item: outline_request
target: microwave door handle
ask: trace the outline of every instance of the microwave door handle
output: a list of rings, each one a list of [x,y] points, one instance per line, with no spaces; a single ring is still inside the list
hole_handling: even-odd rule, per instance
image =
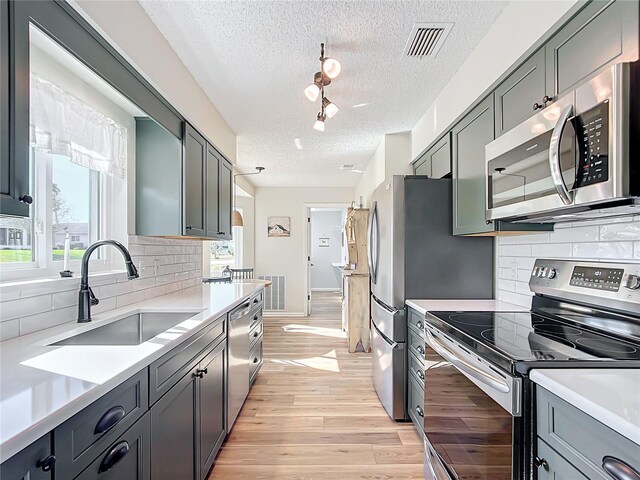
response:
[[[563,132],[566,125],[573,112],[573,105],[568,105],[562,112],[552,132],[549,149],[549,163],[551,175],[556,191],[565,205],[571,205],[574,199],[573,192],[569,191],[563,179],[562,170],[560,159],[560,145]]]
[[[449,351],[446,347],[437,341],[429,331],[426,331],[426,342],[442,357],[463,372],[469,375],[484,384],[502,393],[507,393],[510,391],[510,387],[505,383],[471,364],[457,357],[454,353]]]

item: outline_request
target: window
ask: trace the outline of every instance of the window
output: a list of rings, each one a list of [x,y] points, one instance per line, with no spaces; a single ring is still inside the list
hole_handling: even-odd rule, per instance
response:
[[[222,271],[227,265],[231,268],[243,268],[242,248],[243,242],[243,227],[233,227],[232,237],[234,238],[230,241],[212,241],[210,248],[210,274],[212,277],[221,276]],[[237,209],[242,215],[242,209],[238,208]]]
[[[41,31],[31,25],[30,32],[30,191],[34,199],[28,218],[0,216],[0,272],[3,280],[56,275],[62,268],[65,240],[69,238],[72,270],[79,270],[79,262],[89,245],[101,238],[115,238],[126,242],[126,191],[126,168],[129,158],[133,158],[135,117],[145,115]],[[93,271],[111,269],[109,249],[92,255]]]

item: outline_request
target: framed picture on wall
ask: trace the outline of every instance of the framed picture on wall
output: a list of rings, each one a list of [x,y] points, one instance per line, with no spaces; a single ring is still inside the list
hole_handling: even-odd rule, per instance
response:
[[[282,217],[275,216],[271,217],[268,217],[268,237],[290,237],[290,217]]]
[[[318,246],[321,247],[328,247],[330,246],[329,241],[329,237],[319,237],[319,241]]]

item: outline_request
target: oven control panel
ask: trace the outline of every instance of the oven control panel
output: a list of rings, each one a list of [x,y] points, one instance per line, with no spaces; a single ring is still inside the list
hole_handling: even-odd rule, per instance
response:
[[[576,116],[572,121],[576,136],[578,155],[574,188],[578,188],[590,185],[608,181],[609,177],[609,99],[601,103],[589,110]]]
[[[537,259],[532,269],[529,284],[530,290],[535,294],[552,296],[558,298],[578,301],[583,303],[615,308],[624,311],[640,313],[640,263],[628,263],[598,262],[552,259]]]
[[[603,290],[607,290],[616,292],[620,290],[624,270],[616,268],[603,268],[595,267],[575,266],[570,281],[570,285],[580,287]]]

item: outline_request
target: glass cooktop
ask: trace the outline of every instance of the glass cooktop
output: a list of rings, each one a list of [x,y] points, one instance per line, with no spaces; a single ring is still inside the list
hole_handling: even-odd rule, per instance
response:
[[[470,346],[478,349],[482,354],[483,346],[493,350],[511,362],[559,361],[574,360],[640,360],[640,341],[628,340],[603,333],[585,326],[549,318],[530,312],[449,312],[429,312],[441,321],[442,325],[435,325],[465,342],[464,335],[455,334],[461,332],[472,339],[475,344]]]

